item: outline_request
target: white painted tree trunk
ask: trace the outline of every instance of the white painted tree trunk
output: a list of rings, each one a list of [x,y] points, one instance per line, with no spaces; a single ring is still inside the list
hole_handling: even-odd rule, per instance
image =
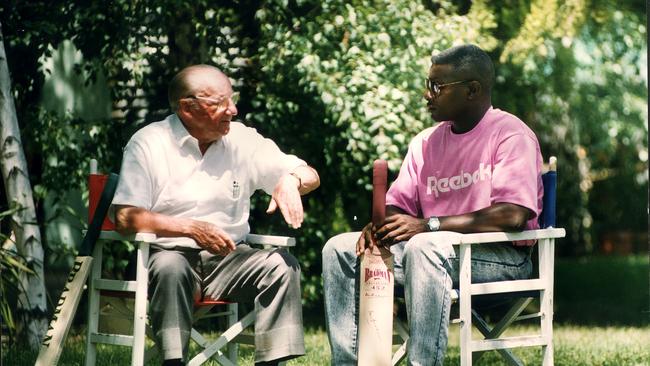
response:
[[[21,280],[23,291],[19,296],[19,303],[17,309],[17,328],[19,337],[27,341],[31,348],[38,349],[47,328],[46,311],[47,307],[43,271],[43,259],[44,255],[39,227],[37,222],[31,186],[20,134],[14,102],[11,92],[8,66],[0,23],[0,158],[0,163],[9,207],[21,207],[22,209],[13,214],[11,225],[16,237],[16,244],[18,251],[27,261],[34,274],[24,274]]]

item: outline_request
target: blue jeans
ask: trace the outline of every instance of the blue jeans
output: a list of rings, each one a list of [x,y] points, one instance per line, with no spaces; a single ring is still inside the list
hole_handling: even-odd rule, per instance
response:
[[[444,232],[416,235],[408,241],[395,244],[391,248],[394,258],[395,282],[404,286],[410,337],[408,348],[408,365],[442,365],[446,351],[452,286],[458,286],[458,248],[444,241]],[[358,316],[359,262],[355,252],[359,232],[339,234],[325,244],[322,252],[326,323],[332,356],[331,364],[337,366],[356,365],[357,355],[357,328]],[[509,242],[472,246],[472,282],[476,283],[529,278],[532,272],[530,248],[512,246]]]

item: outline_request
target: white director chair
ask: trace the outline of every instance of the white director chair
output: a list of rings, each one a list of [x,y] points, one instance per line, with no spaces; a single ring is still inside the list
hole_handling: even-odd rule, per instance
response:
[[[150,244],[155,241],[156,235],[149,233],[141,233],[123,236],[116,232],[112,224],[105,222],[93,252],[93,263],[88,282],[89,298],[85,366],[95,365],[97,353],[96,344],[106,344],[132,347],[131,366],[140,366],[155,353],[155,349],[147,350],[145,357],[145,340],[147,335],[153,340],[151,328],[147,324],[148,261]],[[202,350],[188,361],[188,366],[200,365],[212,358],[220,364],[226,366],[237,365],[238,352],[237,343],[254,345],[254,335],[242,334],[243,331],[254,323],[255,314],[253,310],[240,319],[238,315],[238,304],[220,299],[203,299],[195,301],[194,323],[201,319],[216,317],[226,317],[227,329],[215,340],[209,341],[193,328],[191,332],[191,338]],[[119,280],[102,278],[102,264],[104,244],[113,241],[130,241],[136,246],[136,280]],[[132,334],[118,334],[100,330],[99,323],[100,315],[132,319]],[[246,243],[268,247],[295,247],[295,239],[290,237],[249,234],[246,238]],[[96,162],[91,162],[91,178],[102,178],[96,172]],[[217,305],[225,305],[228,310],[216,313],[209,312]],[[124,298],[134,298],[133,309],[125,303]]]
[[[548,171],[542,175],[544,187],[543,211],[539,218],[541,229],[510,233],[506,232],[496,232],[463,234],[452,232],[440,232],[420,234],[429,236],[431,241],[439,241],[459,246],[459,288],[452,290],[452,300],[459,306],[459,318],[449,320],[460,325],[460,357],[462,366],[472,365],[485,351],[496,350],[511,365],[524,365],[510,350],[512,348],[538,346],[542,346],[542,365],[547,366],[553,365],[553,292],[554,270],[554,249],[555,239],[565,237],[565,229],[555,228],[556,182],[556,158],[551,156]],[[473,245],[517,241],[537,239],[538,277],[529,279],[472,284],[471,279],[471,251]],[[481,296],[490,296],[492,300],[499,297],[516,300],[501,320],[491,326],[473,306],[473,299]],[[540,323],[539,332],[535,334],[508,337],[502,336],[507,328],[516,320],[539,318]],[[407,326],[396,318],[395,327],[398,337],[404,341],[393,356],[393,365],[398,364],[406,355],[406,347],[409,335]],[[539,297],[540,304],[538,312],[522,315],[529,303]],[[472,324],[476,327],[483,336],[482,340],[472,339]]]

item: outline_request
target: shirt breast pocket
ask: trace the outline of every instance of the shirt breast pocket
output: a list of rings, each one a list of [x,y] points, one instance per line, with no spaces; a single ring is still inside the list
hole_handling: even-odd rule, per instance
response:
[[[219,213],[223,220],[232,223],[239,221],[243,215],[243,211],[246,205],[246,201],[248,189],[246,184],[240,180],[231,178],[226,181],[221,181],[216,185],[214,194],[209,202],[206,202],[206,206],[202,210],[215,212]],[[210,214],[210,212],[205,212],[206,214]]]

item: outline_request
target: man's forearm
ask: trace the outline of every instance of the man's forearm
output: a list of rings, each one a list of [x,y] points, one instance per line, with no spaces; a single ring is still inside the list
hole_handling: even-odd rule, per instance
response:
[[[445,216],[438,217],[440,221],[440,231],[451,231],[463,233],[480,232],[511,231],[520,231],[524,229],[527,222],[531,216],[531,211],[524,207],[515,204],[507,203],[497,203],[486,208],[465,214]],[[387,218],[393,215],[404,215],[408,213],[397,207],[388,205],[386,207]],[[428,231],[426,224],[428,218],[413,217],[413,220],[421,221],[422,225],[422,230]]]
[[[182,218],[176,218],[146,210],[142,208],[130,206],[118,206],[116,210],[116,230],[122,234],[129,234],[139,232],[153,233],[161,237],[192,237],[193,227],[196,223],[194,220]]]
[[[510,231],[520,231],[524,229],[527,221],[531,214],[529,209],[514,204],[506,203],[497,203],[486,208],[469,213],[458,215],[440,217],[440,230],[460,232],[460,233],[483,232]]]

